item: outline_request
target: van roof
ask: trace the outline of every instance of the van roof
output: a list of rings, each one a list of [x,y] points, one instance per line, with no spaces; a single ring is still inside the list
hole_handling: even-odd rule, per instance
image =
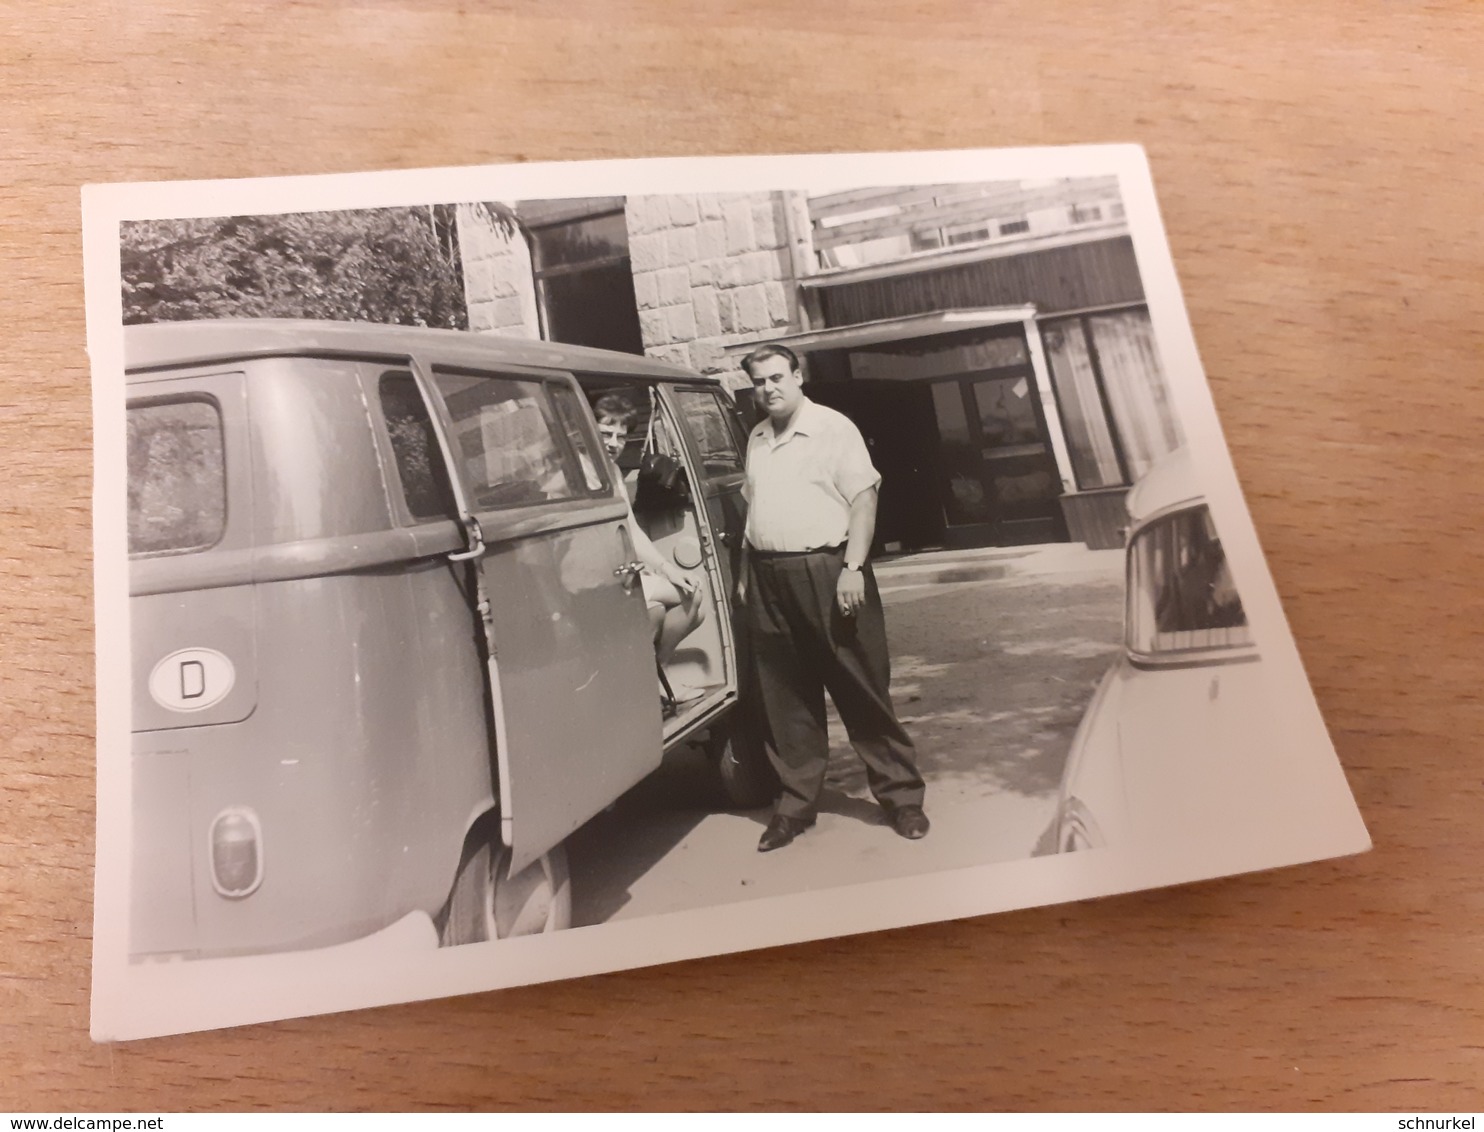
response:
[[[170,322],[125,326],[124,331],[125,362],[129,373],[255,357],[295,355],[403,358],[411,356],[470,366],[520,365],[628,376],[719,383],[720,378],[703,376],[679,366],[641,356],[577,346],[465,331],[354,322],[275,319],[235,319]]]

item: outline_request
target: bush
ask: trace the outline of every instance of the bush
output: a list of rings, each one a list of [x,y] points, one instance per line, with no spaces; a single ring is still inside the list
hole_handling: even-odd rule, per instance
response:
[[[368,210],[130,222],[120,226],[124,320],[125,324],[227,317],[283,317],[359,321],[465,329],[468,323],[452,205]]]

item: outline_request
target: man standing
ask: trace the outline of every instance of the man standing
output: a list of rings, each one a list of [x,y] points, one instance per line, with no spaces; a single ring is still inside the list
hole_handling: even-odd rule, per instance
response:
[[[889,694],[889,661],[882,604],[867,557],[874,534],[879,479],[859,430],[845,416],[806,398],[797,357],[786,346],[768,345],[755,350],[742,361],[766,417],[749,435],[746,468],[749,515],[738,589],[755,653],[759,688],[772,737],[768,752],[783,785],[778,804],[757,848],[764,853],[787,845],[814,823],[828,762],[824,692],[827,688],[867,773],[868,785],[899,835],[914,840],[926,836],[930,826],[922,807],[924,783],[916,767],[914,746],[895,716]]]

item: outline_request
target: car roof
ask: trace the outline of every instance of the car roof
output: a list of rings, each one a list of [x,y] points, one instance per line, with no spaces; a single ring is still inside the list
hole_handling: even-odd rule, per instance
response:
[[[125,362],[131,378],[145,371],[255,357],[295,355],[402,358],[415,356],[447,363],[474,366],[517,365],[648,378],[721,383],[718,377],[701,375],[677,365],[631,354],[475,332],[357,322],[274,319],[234,319],[165,322],[124,327]]]
[[[1154,514],[1184,503],[1197,503],[1205,498],[1196,481],[1193,465],[1187,448],[1181,447],[1159,459],[1133,487],[1126,499],[1126,508],[1132,522],[1137,523]]]

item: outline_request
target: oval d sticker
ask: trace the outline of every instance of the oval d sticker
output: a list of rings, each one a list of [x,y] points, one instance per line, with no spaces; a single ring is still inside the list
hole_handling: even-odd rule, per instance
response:
[[[188,648],[169,654],[156,665],[149,678],[149,690],[153,699],[165,709],[180,712],[195,712],[211,707],[227,696],[235,682],[235,668],[227,656],[215,650],[203,648]]]

